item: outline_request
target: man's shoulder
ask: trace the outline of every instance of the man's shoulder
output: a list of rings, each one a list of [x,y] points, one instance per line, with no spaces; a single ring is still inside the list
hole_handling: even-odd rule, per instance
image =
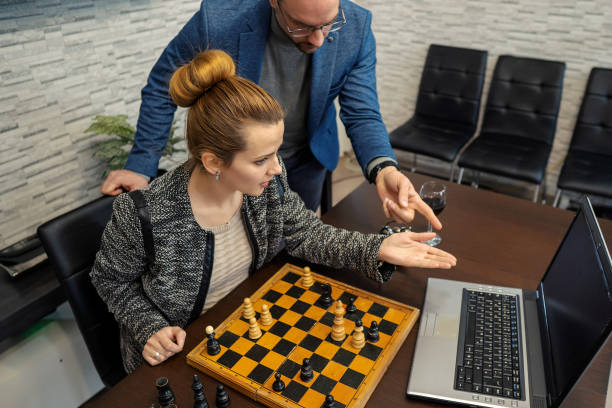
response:
[[[203,0],[201,4],[201,9],[209,13],[213,13],[231,11],[236,12],[239,14],[246,14],[250,9],[264,5],[269,3],[268,0]]]

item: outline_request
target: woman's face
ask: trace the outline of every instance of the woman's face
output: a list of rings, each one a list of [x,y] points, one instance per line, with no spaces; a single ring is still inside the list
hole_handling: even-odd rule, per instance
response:
[[[282,170],[277,158],[277,152],[282,142],[284,130],[284,122],[280,121],[275,124],[265,124],[254,122],[248,122],[242,130],[246,145],[245,150],[238,152],[229,166],[223,168],[220,178],[230,188],[252,196],[257,196],[261,194],[275,175],[281,174]]]

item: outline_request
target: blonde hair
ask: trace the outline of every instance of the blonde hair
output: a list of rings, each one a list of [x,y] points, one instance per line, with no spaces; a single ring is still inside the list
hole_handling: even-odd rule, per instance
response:
[[[199,164],[202,153],[209,150],[228,165],[232,162],[234,155],[245,148],[246,143],[240,131],[247,121],[270,124],[279,123],[284,117],[283,109],[277,101],[259,86],[248,80],[236,75],[234,62],[228,54],[220,50],[208,50],[197,54],[191,62],[179,68],[173,75],[170,82],[169,91],[172,98],[178,106],[190,108],[187,114],[186,131],[187,146],[191,156],[190,161],[192,165]]]

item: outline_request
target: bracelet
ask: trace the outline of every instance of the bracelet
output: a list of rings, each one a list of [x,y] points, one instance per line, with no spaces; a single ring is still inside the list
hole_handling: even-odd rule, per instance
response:
[[[399,171],[400,169],[396,162],[395,162],[391,160],[387,160],[380,163],[375,166],[371,171],[369,177],[369,181],[371,184],[375,184],[378,173],[384,168],[389,166],[393,166]]]

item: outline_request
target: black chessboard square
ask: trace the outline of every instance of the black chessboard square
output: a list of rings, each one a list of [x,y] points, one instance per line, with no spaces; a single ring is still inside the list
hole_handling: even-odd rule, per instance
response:
[[[334,361],[348,367],[350,364],[354,359],[356,355],[356,354],[342,348],[340,348],[337,352],[332,359]]]
[[[296,274],[292,272],[288,272],[282,279],[284,281],[293,284],[297,282],[300,278],[300,275]]]
[[[365,345],[364,346],[360,351],[360,355],[374,361],[376,360],[382,351],[382,348],[379,347],[372,344],[368,342],[367,341]]]
[[[254,316],[256,320],[259,320],[260,316],[260,313],[259,312],[255,312],[255,316]],[[247,319],[242,316],[241,315],[240,320],[241,320],[247,323],[250,323],[248,319]]]
[[[334,326],[333,325],[333,321],[335,316],[333,313],[327,312],[319,319],[319,322],[330,327]]]
[[[273,371],[273,370],[261,364],[258,364],[251,372],[247,377],[255,381],[260,384],[264,384],[267,379],[272,375]]]
[[[288,290],[285,294],[292,297],[296,298],[300,298],[306,290],[301,288],[297,286],[293,286],[292,288]]]
[[[314,292],[318,294],[322,294],[323,293],[324,285],[322,282],[316,281],[315,282],[309,289],[309,290]]]
[[[299,300],[293,304],[293,306],[289,309],[299,314],[303,314],[310,308],[309,304]]]
[[[239,336],[231,332],[227,331],[221,335],[217,340],[218,340],[220,344],[227,348],[230,348],[235,342],[239,337]]]
[[[301,384],[291,380],[281,394],[286,397],[297,403],[301,399],[308,389],[308,388]]]
[[[337,299],[341,300],[344,305],[348,305],[350,303],[350,299],[352,298],[356,299],[357,297],[357,296],[349,292],[344,291],[346,292],[341,293],[343,294]]]
[[[287,359],[281,366],[278,370],[281,374],[289,378],[293,378],[300,370],[301,369],[301,365],[289,359]]]
[[[369,310],[368,309],[368,313],[379,317],[383,317],[387,311],[388,307],[381,305],[377,303],[373,303]]]
[[[397,324],[391,322],[384,319],[379,323],[378,327],[380,332],[384,333],[391,336],[394,332],[398,326]]]
[[[291,327],[288,325],[280,321],[277,321],[269,330],[269,332],[278,336],[282,338],[287,332]]]
[[[269,290],[262,298],[272,303],[275,303],[282,295],[282,294],[274,290]]]
[[[285,339],[281,339],[276,345],[273,349],[273,351],[281,355],[286,356],[293,350],[296,345],[296,344]]]
[[[340,382],[351,387],[355,389],[357,389],[365,377],[366,376],[353,370],[349,368],[348,368],[344,375],[343,376],[340,380]]]
[[[346,313],[344,317],[344,318],[352,321],[355,322],[360,319],[362,319],[365,313],[366,312],[364,312],[360,310],[356,310],[355,312],[351,313]]]
[[[269,350],[257,344],[254,344],[251,348],[245,355],[247,357],[254,361],[259,362],[268,354]]]
[[[269,308],[270,313],[273,318],[274,319],[278,320],[286,311],[287,309],[284,308],[277,305],[274,305]]]
[[[310,358],[311,365],[313,369],[314,370],[320,373],[326,366],[329,362],[330,361],[326,358],[321,356],[315,353]]]
[[[305,316],[302,316],[294,325],[294,327],[298,328],[306,332],[307,332],[313,327],[316,322],[316,321]]]
[[[325,395],[329,394],[334,387],[338,382],[324,375],[320,374],[315,381],[311,386],[311,388]]]
[[[232,350],[227,350],[217,361],[218,363],[223,365],[231,369],[241,358],[241,355],[237,353]]]
[[[322,342],[322,340],[309,334],[307,334],[307,336],[303,339],[299,345],[303,348],[312,352],[314,352],[319,346]]]
[[[342,345],[344,342],[344,340],[340,341],[335,341],[337,340],[332,339],[331,334],[331,332],[329,333],[325,339],[325,341],[333,344],[337,346],[342,346]],[[345,339],[346,341],[346,336]]]

